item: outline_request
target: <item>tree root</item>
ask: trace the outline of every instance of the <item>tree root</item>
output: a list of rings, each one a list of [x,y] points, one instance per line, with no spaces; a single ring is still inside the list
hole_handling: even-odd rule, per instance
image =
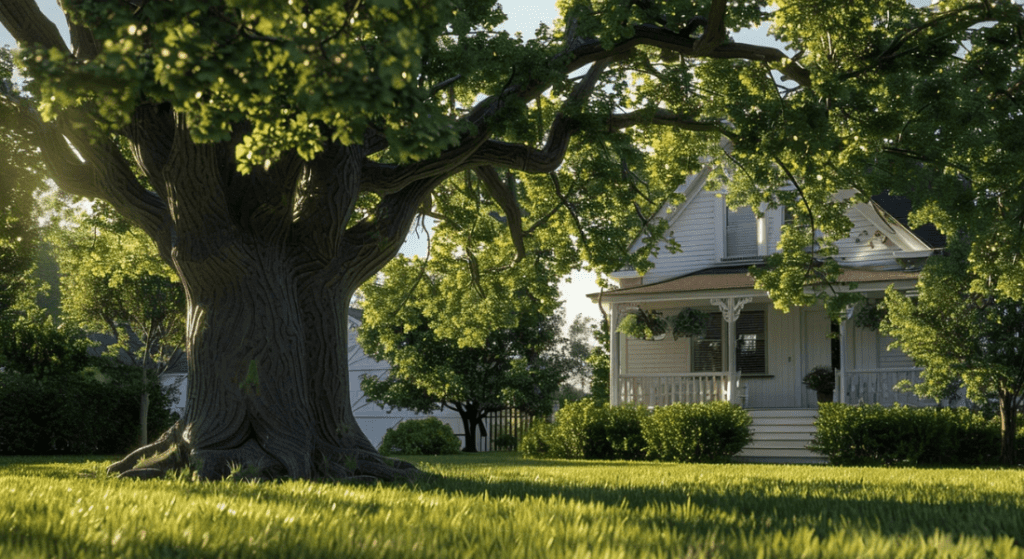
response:
[[[107,473],[126,479],[149,479],[160,478],[171,472],[192,470],[194,479],[209,480],[224,479],[267,480],[288,478],[288,473],[281,460],[273,456],[254,439],[250,439],[238,447],[227,449],[195,449],[181,435],[181,428],[176,424],[156,441],[132,452],[107,468]],[[364,483],[375,483],[381,481],[412,481],[427,476],[410,463],[381,456],[374,450],[368,450],[357,444],[351,449],[338,444],[325,444],[318,449],[319,460],[315,460],[311,477],[315,479]]]

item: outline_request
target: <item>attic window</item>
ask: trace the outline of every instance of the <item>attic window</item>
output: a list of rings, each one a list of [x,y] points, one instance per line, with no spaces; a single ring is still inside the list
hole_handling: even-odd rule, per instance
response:
[[[726,210],[726,247],[725,258],[757,257],[758,253],[757,238],[757,219],[751,208],[745,207],[735,210]]]

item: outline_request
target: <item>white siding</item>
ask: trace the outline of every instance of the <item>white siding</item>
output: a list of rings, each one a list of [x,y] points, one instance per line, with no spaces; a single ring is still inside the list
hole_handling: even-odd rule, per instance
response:
[[[356,323],[349,321],[348,346],[350,394],[353,414],[363,432],[374,446],[378,446],[387,430],[408,419],[420,419],[433,416],[448,424],[459,437],[464,439],[464,429],[458,413],[447,409],[425,415],[405,410],[395,410],[389,413],[383,408],[366,400],[360,385],[361,380],[364,376],[371,375],[379,378],[386,377],[390,371],[390,365],[385,362],[377,361],[367,355],[357,341]]]
[[[675,341],[670,334],[664,339],[659,341],[649,341],[626,338],[625,349],[627,368],[630,374],[672,374],[690,372],[690,338],[681,338]]]
[[[674,254],[670,253],[663,242],[654,267],[644,277],[644,285],[676,277],[708,267],[717,261],[716,236],[718,232],[718,225],[716,219],[716,208],[721,202],[714,192],[699,190],[692,201],[683,209],[683,213],[675,220],[670,230],[673,237],[682,247],[682,251]]]
[[[901,250],[858,211],[852,208],[846,214],[854,223],[850,236],[836,243],[838,251],[836,258],[841,265],[857,267],[866,266],[898,268],[898,263],[893,252]]]

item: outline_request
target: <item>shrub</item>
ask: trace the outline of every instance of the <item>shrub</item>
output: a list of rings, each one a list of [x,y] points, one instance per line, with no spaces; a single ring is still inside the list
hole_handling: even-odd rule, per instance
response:
[[[724,402],[677,404],[656,408],[643,427],[643,436],[646,442],[647,455],[653,459],[683,462],[727,462],[751,441],[750,427],[752,420],[741,407]]]
[[[428,455],[455,454],[460,452],[460,441],[449,426],[437,418],[431,417],[423,419],[404,421],[394,428],[388,429],[380,445],[380,451],[387,455],[401,454],[406,455]]]
[[[965,465],[989,464],[998,462],[1000,444],[1000,429],[998,423],[985,419],[982,414],[963,408],[914,408],[898,405],[886,408],[878,404],[856,406],[833,403],[820,405],[815,438],[809,448],[828,457],[830,463],[840,465]]]
[[[568,404],[556,413],[554,429],[542,433],[549,438],[544,442],[547,448],[546,454],[551,457],[597,459],[642,459],[644,443],[642,435],[642,423],[648,414],[645,409],[635,406],[623,406],[611,407],[608,403],[598,406],[592,399],[587,398]]]
[[[518,442],[514,434],[507,432],[501,432],[493,436],[491,443],[495,449],[506,450],[515,450]]]
[[[41,376],[5,370],[0,376],[0,454],[36,455],[41,454],[109,454],[125,452],[137,444],[139,401],[142,388],[140,371],[105,359],[95,359],[92,366],[79,371],[50,371]],[[174,418],[169,410],[170,400],[154,380],[147,388],[150,394],[149,437],[153,439],[173,424]]]
[[[545,421],[537,421],[532,424],[519,443],[518,449],[524,456],[531,457],[537,457],[552,456],[551,447],[555,437],[556,429],[554,425]]]

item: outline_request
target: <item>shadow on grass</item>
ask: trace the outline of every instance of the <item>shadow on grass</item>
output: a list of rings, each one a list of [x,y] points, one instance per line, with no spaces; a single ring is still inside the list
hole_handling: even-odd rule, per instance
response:
[[[916,533],[930,535],[938,531],[958,537],[967,535],[986,538],[1013,537],[1017,546],[1024,546],[1024,510],[1021,496],[1000,494],[980,495],[947,487],[943,503],[913,502],[922,498],[923,488],[894,486],[882,488],[885,482],[814,479],[784,479],[772,476],[757,477],[757,464],[706,465],[710,468],[742,468],[751,472],[748,483],[721,488],[712,483],[672,479],[671,474],[678,464],[646,462],[523,459],[510,452],[490,456],[435,457],[418,461],[418,466],[429,464],[444,470],[443,477],[419,482],[415,487],[458,495],[486,495],[490,497],[557,499],[648,511],[645,517],[671,526],[681,520],[670,512],[677,505],[696,506],[704,510],[698,529],[721,529],[719,520],[723,515],[748,519],[754,533],[809,526],[822,538],[843,525],[866,529],[885,535]],[[528,478],[479,480],[479,469],[469,476],[460,472],[460,465],[511,469],[537,467],[584,471],[580,476],[572,476],[568,484]],[[627,487],[588,482],[587,472],[599,468],[657,468],[661,464],[663,477],[655,475]],[[805,468],[832,468],[812,465],[792,465],[794,475]],[[975,470],[981,475],[998,475],[1000,470]],[[693,520],[685,523],[687,532],[694,529]],[[762,465],[772,469],[779,465]]]

